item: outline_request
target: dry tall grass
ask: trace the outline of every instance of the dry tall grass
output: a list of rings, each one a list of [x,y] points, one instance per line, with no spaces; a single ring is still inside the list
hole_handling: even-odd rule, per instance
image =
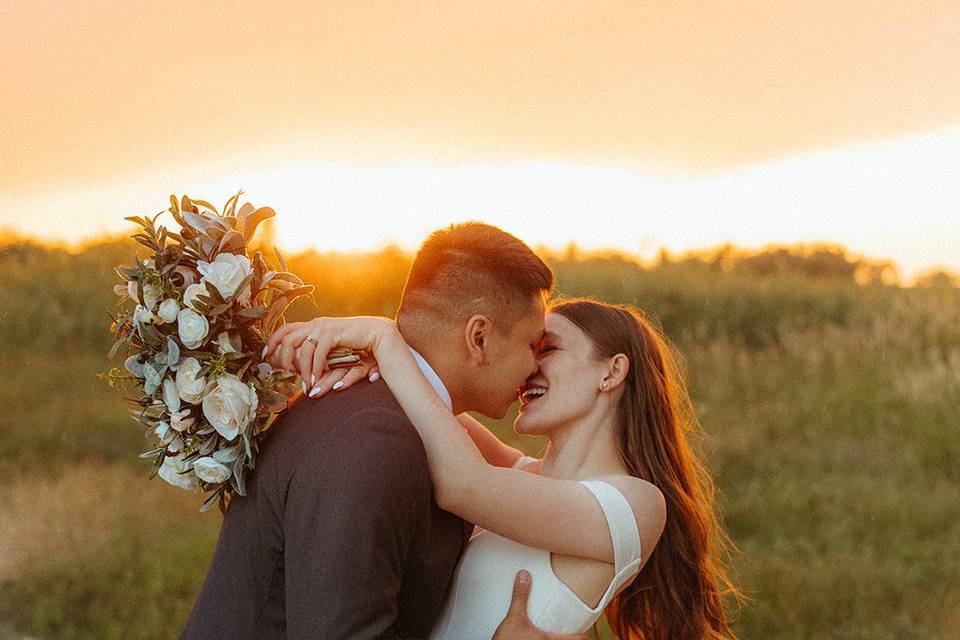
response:
[[[797,275],[780,267],[798,262],[779,253],[770,260],[673,260],[646,269],[624,258],[554,258],[560,292],[635,304],[659,318],[686,358],[692,397],[708,438],[697,442],[719,487],[719,505],[741,553],[735,561],[744,590],[753,598],[735,626],[744,639],[922,640],[960,637],[960,350],[960,289],[950,286],[910,289],[880,285],[860,286],[846,276],[856,271],[834,254]],[[197,514],[198,498],[146,477],[149,465],[136,460],[144,435],[126,415],[122,401],[94,377],[106,367],[106,309],[112,300],[110,265],[128,259],[129,247],[117,243],[90,248],[78,257],[21,243],[0,249],[0,490],[0,636],[5,622],[41,638],[168,638],[177,636],[203,578],[220,523],[217,513]],[[386,250],[372,256],[289,256],[291,268],[317,287],[324,314],[393,312],[409,257]],[[517,437],[504,420],[492,426],[500,436],[535,454],[543,443]],[[316,312],[300,305],[290,315],[293,320]]]
[[[174,489],[162,482],[148,481],[143,471],[124,464],[82,462],[62,469],[53,477],[28,473],[6,480],[0,489],[0,580],[27,579],[34,574],[60,571],[67,565],[92,565],[125,537],[144,539],[171,529],[172,522],[195,519],[198,496]]]

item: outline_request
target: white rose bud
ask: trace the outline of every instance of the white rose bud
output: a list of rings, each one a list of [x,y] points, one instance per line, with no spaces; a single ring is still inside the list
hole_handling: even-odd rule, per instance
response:
[[[153,285],[149,284],[145,284],[143,287],[144,299],[142,302],[145,307],[151,311],[152,311],[162,295],[162,291]]]
[[[270,364],[265,362],[262,362],[257,365],[257,376],[260,380],[265,382],[273,372],[273,368]]]
[[[199,282],[201,283],[192,284],[185,289],[183,299],[184,305],[199,312],[199,310],[196,305],[198,295],[209,295],[209,292],[206,287],[204,282]]]
[[[236,294],[236,299],[242,301],[248,299],[250,295],[249,283],[244,290],[238,294],[237,290],[240,284],[253,270],[249,260],[246,256],[229,253],[220,253],[211,264],[200,260],[197,264],[197,269],[203,275],[205,280],[214,286],[224,298]]]
[[[219,334],[216,341],[219,354],[236,353],[237,351],[230,341],[228,332],[224,331]]]
[[[250,385],[244,383],[234,374],[225,374],[217,378],[210,391],[203,399],[202,404],[204,415],[217,432],[229,441],[236,438],[239,433],[245,430],[255,417],[258,404],[256,390]]]
[[[207,456],[199,458],[194,461],[194,470],[198,478],[208,483],[220,483],[229,479],[231,475],[231,471],[226,465],[222,464],[212,457]]]
[[[184,409],[179,411],[171,413],[170,420],[170,427],[178,432],[182,432],[194,424],[195,420],[193,417],[188,417],[191,409]]]
[[[178,314],[178,333],[184,346],[189,349],[193,349],[201,345],[208,334],[209,328],[209,324],[207,318],[197,313],[191,309],[182,309]]]
[[[161,303],[157,314],[166,324],[176,320],[180,309],[176,300],[172,298],[168,298]]]
[[[180,364],[176,374],[176,386],[178,394],[183,401],[193,404],[197,404],[201,402],[204,388],[206,384],[204,376],[196,377],[202,367],[197,358],[189,357]]]
[[[199,487],[196,475],[192,469],[192,464],[183,460],[183,453],[176,456],[170,456],[166,457],[158,472],[158,475],[172,485],[187,490],[193,490]]]
[[[134,324],[152,324],[157,317],[142,305],[137,304],[134,310],[133,317]]]
[[[175,380],[167,376],[163,381],[163,400],[168,410],[171,414],[180,410],[180,399],[177,392]]]

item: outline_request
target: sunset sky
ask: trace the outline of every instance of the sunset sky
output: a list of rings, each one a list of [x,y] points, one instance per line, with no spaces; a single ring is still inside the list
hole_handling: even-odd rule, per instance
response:
[[[0,228],[71,242],[132,228],[122,217],[161,211],[170,193],[185,193],[221,204],[241,187],[251,202],[278,210],[278,242],[287,249],[369,248],[391,240],[412,249],[429,230],[460,220],[481,218],[536,244],[612,247],[650,255],[660,245],[678,251],[730,242],[743,246],[820,241],[843,243],[856,253],[897,261],[907,276],[938,265],[960,271],[960,8],[956,2],[308,2],[69,2],[6,0],[0,3],[0,97],[4,112],[0,122]]]

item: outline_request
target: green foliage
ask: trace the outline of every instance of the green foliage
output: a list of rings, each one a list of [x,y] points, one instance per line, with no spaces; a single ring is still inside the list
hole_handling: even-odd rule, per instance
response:
[[[646,267],[623,256],[549,255],[561,295],[591,295],[608,301],[633,303],[658,318],[684,355],[695,408],[708,437],[696,443],[717,483],[719,507],[740,552],[733,562],[749,601],[735,626],[743,638],[948,638],[960,620],[960,321],[960,290],[945,277],[911,289],[886,284],[883,267],[848,258],[836,249],[800,249],[749,255],[723,249],[681,258],[666,256]],[[17,240],[0,249],[0,366],[7,374],[0,385],[0,512],[21,523],[32,521],[19,515],[35,500],[42,515],[62,494],[63,510],[90,503],[63,516],[72,534],[112,532],[101,544],[68,545],[55,536],[34,535],[28,525],[16,540],[41,540],[37,558],[6,574],[0,557],[0,620],[34,635],[53,638],[172,637],[180,630],[204,575],[216,535],[217,518],[195,513],[195,497],[146,478],[150,462],[135,459],[144,444],[143,430],[130,419],[114,391],[94,374],[110,367],[102,356],[110,346],[107,311],[113,303],[114,266],[129,260],[134,243],[117,239],[74,254]],[[394,314],[411,257],[393,248],[370,254],[301,254],[288,257],[287,268],[314,286],[320,314]],[[499,436],[533,454],[542,452],[543,441],[515,436],[509,419],[491,424]],[[309,301],[301,299],[287,310],[287,320],[304,319],[319,312]],[[71,475],[78,465],[92,465],[91,477]],[[0,537],[0,548],[22,547]],[[70,560],[54,560],[62,546]]]

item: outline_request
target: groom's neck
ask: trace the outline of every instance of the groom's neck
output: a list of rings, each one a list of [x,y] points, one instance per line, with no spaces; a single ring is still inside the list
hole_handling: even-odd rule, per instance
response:
[[[454,414],[459,414],[468,409],[463,406],[463,392],[460,375],[462,368],[461,364],[457,362],[455,349],[441,336],[432,336],[428,339],[411,331],[405,332],[401,323],[399,329],[406,342],[424,358],[440,379],[450,396]]]

